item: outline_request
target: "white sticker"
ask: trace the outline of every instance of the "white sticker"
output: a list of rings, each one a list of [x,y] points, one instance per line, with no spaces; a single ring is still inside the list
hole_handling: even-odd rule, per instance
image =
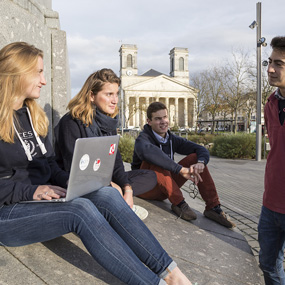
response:
[[[90,158],[88,154],[85,154],[85,156],[84,154],[80,160],[79,165],[80,170],[82,170],[82,171],[86,169],[88,167],[90,160]]]
[[[99,158],[97,159],[96,159],[93,166],[93,170],[96,171],[100,168],[101,163],[101,159]]]

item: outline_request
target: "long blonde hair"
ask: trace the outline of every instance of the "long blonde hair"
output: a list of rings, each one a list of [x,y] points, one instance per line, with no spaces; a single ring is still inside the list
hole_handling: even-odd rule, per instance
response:
[[[38,57],[43,57],[43,52],[35,47],[24,42],[14,42],[3,47],[0,51],[0,127],[0,139],[8,143],[14,143],[14,136],[15,134],[13,125],[14,117],[14,112],[13,107],[15,103],[26,91],[27,86],[32,75],[36,72]],[[32,99],[27,99],[23,102],[26,104],[30,111],[35,131],[41,136],[46,136],[48,131],[48,120],[46,115],[42,108]]]
[[[88,77],[83,86],[79,92],[69,103],[67,108],[69,109],[72,117],[80,120],[88,126],[93,123],[92,122],[94,114],[94,108],[96,107],[91,101],[91,92],[95,95],[102,90],[104,85],[107,83],[117,83],[120,87],[120,78],[110,69],[105,68],[93,73]],[[118,113],[118,106],[115,111],[110,117],[115,117]]]

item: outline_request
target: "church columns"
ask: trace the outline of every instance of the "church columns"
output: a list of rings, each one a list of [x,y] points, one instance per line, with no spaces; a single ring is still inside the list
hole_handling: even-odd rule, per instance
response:
[[[139,121],[139,111],[140,113],[139,104],[139,96],[135,97],[135,126],[139,126],[140,122]]]
[[[147,120],[146,121],[147,118],[147,109],[150,103],[149,102],[149,97],[147,97],[145,98],[146,102],[145,100],[146,104],[145,113],[145,123]]]
[[[149,97],[146,97],[146,108],[148,108],[149,104]]]
[[[195,123],[195,99],[189,98],[183,94],[185,96],[178,97],[176,98],[171,96],[167,97],[165,95],[160,97],[142,96],[133,96],[129,97],[126,93],[125,98],[125,108],[126,128],[131,127],[142,127],[146,123],[147,115],[146,111],[150,103],[161,100],[160,101],[164,103],[168,111],[169,120],[171,126],[176,126],[183,127],[187,128]],[[131,116],[131,118],[128,117]]]
[[[184,100],[184,124],[185,128],[188,128],[188,101],[186,97]]]
[[[178,115],[179,111],[178,104],[178,98],[175,98],[175,125],[178,125]]]
[[[165,100],[165,104],[168,110],[169,110],[169,97],[166,97]]]
[[[127,128],[128,128],[129,120],[130,120],[129,115],[129,110],[130,106],[129,101],[129,96],[126,96],[125,94],[125,109],[124,107],[125,113],[125,122],[128,122],[128,124],[124,126]]]

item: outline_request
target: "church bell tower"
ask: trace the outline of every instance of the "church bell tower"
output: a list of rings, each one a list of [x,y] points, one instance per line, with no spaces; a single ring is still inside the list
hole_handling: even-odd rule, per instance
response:
[[[178,80],[184,83],[189,84],[189,80],[188,59],[188,49],[186,48],[182,48],[176,47],[171,50],[169,54],[170,56],[170,77],[173,77]]]
[[[120,75],[121,79],[123,76],[130,76],[128,77],[134,76],[138,74],[137,63],[137,47],[136,45],[128,44],[122,44],[119,51],[120,53]]]

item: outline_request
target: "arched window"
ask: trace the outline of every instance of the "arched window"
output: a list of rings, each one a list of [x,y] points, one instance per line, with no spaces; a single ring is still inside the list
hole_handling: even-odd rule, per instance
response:
[[[130,54],[128,54],[127,57],[127,67],[132,67],[133,65],[132,55]]]
[[[184,59],[185,58],[181,57],[179,59],[179,71],[184,71]]]
[[[174,70],[174,58],[172,58],[171,61],[171,72],[175,71]]]

